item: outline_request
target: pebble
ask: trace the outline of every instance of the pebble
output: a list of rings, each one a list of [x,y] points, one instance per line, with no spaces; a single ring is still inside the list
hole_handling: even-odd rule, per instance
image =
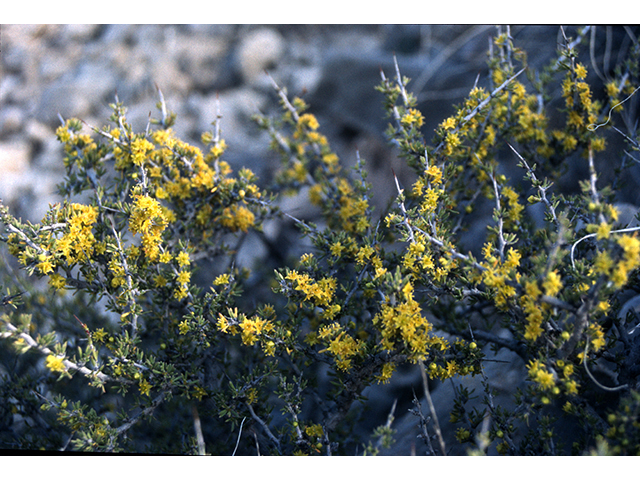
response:
[[[0,178],[2,178],[9,174],[22,174],[27,172],[29,168],[30,156],[31,153],[29,144],[25,141],[0,142]]]

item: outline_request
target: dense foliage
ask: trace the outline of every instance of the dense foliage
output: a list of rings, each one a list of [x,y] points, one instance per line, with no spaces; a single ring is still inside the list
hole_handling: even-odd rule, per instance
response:
[[[382,73],[378,89],[389,117],[388,137],[414,174],[413,184],[404,188],[392,174],[389,187],[398,191],[396,201],[384,212],[373,211],[364,158],[352,172],[345,169],[302,98],[292,98],[273,82],[283,108],[279,116],[256,115],[257,124],[268,132],[283,163],[271,186],[263,186],[248,168],[234,173],[225,159],[219,117],[202,137],[203,149],[181,141],[171,129],[175,121],[160,94],[159,115],[143,132],[134,132],[127,122],[125,107],[116,101],[109,124],[98,129],[71,118],[57,129],[67,174],[59,188],[62,198],[37,225],[23,222],[2,206],[3,238],[8,252],[2,282],[6,289],[0,326],[0,448],[229,454],[375,454],[393,441],[393,418],[383,419],[370,440],[353,435],[366,399],[361,395],[368,385],[391,382],[398,366],[416,363],[425,375],[424,392],[430,405],[428,380],[484,375],[484,346],[512,349],[525,361],[528,376],[525,388],[515,394],[515,410],[495,405],[490,387],[479,393],[487,400],[482,411],[464,409],[469,392],[460,391],[452,418],[438,418],[433,409],[422,412],[425,451],[447,453],[439,426],[455,421],[458,441],[481,453],[492,445],[499,454],[640,453],[639,397],[640,343],[637,313],[629,306],[639,289],[640,244],[635,227],[620,224],[615,187],[599,183],[600,172],[616,170],[615,183],[638,164],[638,129],[630,106],[639,87],[637,38],[596,101],[578,52],[582,38],[566,39],[553,63],[539,73],[528,68],[526,56],[504,30],[495,36],[489,56],[488,87],[473,86],[465,101],[425,140],[422,116],[400,70]],[[294,222],[312,247],[299,258],[270,272],[236,267],[236,256],[243,238],[271,221]],[[494,211],[479,255],[470,254],[459,238],[483,204]],[[309,224],[278,208],[279,196],[304,194],[321,211],[321,221]],[[590,172],[576,193],[557,192],[553,183],[567,173],[566,163],[578,157]],[[551,112],[549,92],[559,85],[563,104]],[[208,284],[193,280],[206,259],[207,267]],[[611,138],[625,142],[621,151],[606,150]],[[544,211],[544,219],[535,220],[535,211]]]

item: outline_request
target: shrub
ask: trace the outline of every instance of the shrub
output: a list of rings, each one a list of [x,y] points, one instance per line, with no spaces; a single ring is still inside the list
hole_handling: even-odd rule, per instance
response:
[[[634,227],[619,224],[615,183],[637,164],[638,134],[629,104],[639,87],[637,40],[606,83],[602,100],[596,100],[577,51],[584,31],[577,40],[566,39],[553,63],[539,73],[527,67],[526,54],[515,46],[507,31],[495,36],[489,56],[488,88],[474,86],[463,103],[439,125],[430,143],[423,137],[424,118],[400,71],[381,73],[380,91],[389,120],[388,137],[416,177],[406,189],[392,173],[389,186],[397,191],[396,201],[383,213],[374,212],[363,158],[351,172],[344,169],[303,99],[290,97],[273,82],[283,110],[279,116],[256,115],[257,124],[268,132],[283,163],[271,186],[264,187],[248,168],[234,173],[224,159],[225,143],[220,134],[220,117],[202,137],[203,149],[181,141],[170,129],[176,120],[160,95],[159,117],[138,133],[127,123],[125,106],[115,100],[109,125],[97,129],[75,119],[66,120],[55,133],[64,146],[65,178],[59,187],[63,201],[51,206],[40,224],[24,223],[2,207],[3,240],[22,271],[14,272],[8,259],[2,276],[7,292],[2,301],[2,427],[0,443],[4,448],[228,454],[377,454],[394,441],[393,412],[368,441],[354,435],[365,404],[365,387],[390,381],[399,365],[418,364],[430,410],[418,413],[430,453],[446,453],[439,420],[430,400],[429,381],[480,375],[485,381],[483,410],[464,409],[471,392],[459,389],[453,416],[458,440],[481,454],[491,446],[500,454],[640,453],[640,431],[637,419],[640,346],[636,314],[626,301],[639,293],[640,244]],[[239,244],[249,231],[260,233],[266,221],[293,221],[313,248],[270,274],[257,267],[255,273],[235,266]],[[483,366],[487,345],[512,350],[524,360],[528,374],[526,386],[515,394],[516,407],[510,410],[494,403]],[[494,210],[483,246],[475,256],[460,241],[480,204]],[[297,218],[277,207],[279,196],[303,193],[322,213],[317,225]],[[563,193],[553,187],[576,157],[590,172],[576,193]],[[560,125],[551,128],[550,89],[561,87]],[[217,272],[205,282],[194,282],[194,274],[205,259]],[[598,172],[615,168],[616,178],[611,186],[600,185]],[[625,140],[627,150],[604,153],[611,138]],[[535,207],[544,211],[544,220],[535,221]],[[621,117],[627,133],[614,126]]]

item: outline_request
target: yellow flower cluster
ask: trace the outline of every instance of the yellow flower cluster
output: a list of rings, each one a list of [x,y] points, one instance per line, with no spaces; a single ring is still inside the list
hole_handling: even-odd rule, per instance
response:
[[[543,363],[538,360],[531,360],[527,365],[528,372],[529,376],[532,380],[536,382],[540,389],[545,390],[552,390],[556,384],[556,380],[553,373],[549,372],[547,368]]]
[[[246,207],[238,204],[233,204],[229,207],[225,207],[222,213],[217,220],[222,225],[233,232],[241,231],[246,233],[250,227],[252,227],[255,223],[255,216],[253,212]]]
[[[339,369],[345,371],[350,370],[353,357],[361,353],[364,347],[364,343],[360,340],[355,339],[345,331],[339,323],[335,322],[330,325],[321,328],[319,332],[319,338],[323,340],[328,345],[327,349],[321,350],[321,353],[327,351],[336,357],[336,364]]]
[[[357,195],[348,180],[341,177],[338,181],[338,195],[337,200],[339,205],[338,214],[338,218],[341,224],[342,229],[348,232],[363,234],[369,226],[369,220],[366,213],[369,207],[368,200]]]
[[[154,145],[145,138],[136,138],[131,144],[131,159],[134,165],[138,166],[142,166],[145,162],[148,153],[154,149]]]
[[[438,379],[442,381],[451,378],[460,372],[460,368],[456,361],[446,361],[443,367],[434,362],[430,363],[428,367],[428,373],[431,378]]]
[[[430,322],[422,315],[420,305],[413,297],[413,285],[408,281],[402,290],[403,301],[396,303],[388,301],[383,304],[379,313],[374,317],[373,322],[378,328],[382,337],[379,345],[385,350],[391,351],[397,348],[405,350],[411,361],[423,360],[427,357],[429,349],[444,350],[447,345],[446,341],[438,337],[428,335],[432,329]]]
[[[414,108],[410,108],[400,120],[403,126],[408,127],[414,126],[417,128],[421,128],[424,122],[424,118],[421,112]]]
[[[591,340],[590,340],[593,347],[594,351],[598,351],[607,343],[604,336],[604,332],[602,329],[601,325],[594,323],[595,324],[590,324],[588,330]]]
[[[395,364],[391,362],[388,362],[383,365],[381,372],[376,376],[376,380],[381,384],[387,384],[390,380],[394,373],[396,368]]]
[[[157,200],[146,195],[139,194],[134,196],[134,200],[131,213],[129,220],[129,229],[134,234],[141,234],[143,251],[150,261],[156,260],[160,252],[159,246],[162,241],[162,234],[168,224],[168,221],[164,211],[161,207]]]
[[[622,248],[623,252],[621,261],[617,264],[615,269],[611,273],[610,278],[613,282],[616,288],[620,288],[627,282],[629,274],[634,270],[640,266],[640,242],[636,236],[626,234],[619,237],[617,241],[618,245]]]
[[[487,287],[494,291],[494,301],[497,307],[501,309],[507,308],[509,300],[515,298],[516,290],[512,282],[519,282],[520,276],[517,270],[520,264],[521,254],[516,250],[511,247],[508,251],[504,263],[491,252],[493,247],[490,243],[486,243],[482,251],[485,261],[481,264],[485,269],[479,278]]]
[[[92,232],[92,228],[97,219],[98,212],[96,207],[79,204],[74,203],[70,205],[70,213],[67,220],[68,228],[62,238],[58,239],[55,245],[56,250],[66,257],[68,263],[72,265],[79,261],[89,259],[92,254],[94,249],[95,239]]]
[[[636,236],[625,234],[617,238],[616,242],[622,251],[621,257],[619,261],[615,262],[608,250],[599,251],[596,255],[593,265],[593,269],[594,273],[606,276],[616,289],[622,288],[627,282],[630,273],[640,266],[640,242]],[[610,228],[609,224],[604,224],[606,228],[601,226],[597,228],[597,236],[608,239]]]
[[[578,62],[572,70],[568,71],[562,85],[562,92],[567,110],[567,121],[565,131],[553,130],[552,135],[562,146],[566,153],[577,147],[579,142],[586,144],[594,151],[602,151],[605,147],[605,141],[603,137],[596,137],[588,127],[597,123],[598,113],[600,102],[592,100],[592,95],[589,84],[584,81],[588,70]]]
[[[251,318],[246,318],[239,323],[239,326],[241,330],[241,336],[242,340],[245,345],[254,345],[261,335],[267,334],[273,331],[275,327],[270,321],[256,317]]]
[[[403,267],[414,273],[418,273],[421,271],[425,271],[428,273],[435,273],[435,264],[426,240],[422,234],[416,234],[414,237],[414,242],[411,242],[405,252],[403,258]]]
[[[563,286],[560,275],[558,274],[556,270],[553,270],[548,273],[542,285],[544,292],[544,294],[550,297],[555,297],[561,290]]]
[[[521,220],[522,211],[524,210],[524,206],[519,202],[519,195],[509,186],[504,186],[502,189],[501,194],[506,198],[507,202],[507,211],[505,217],[505,227],[509,228]]]
[[[542,333],[542,323],[544,319],[543,313],[544,307],[540,305],[538,301],[542,294],[537,281],[527,280],[524,285],[524,294],[519,299],[519,303],[525,313],[527,322],[525,328],[524,338],[531,341],[535,341]]]
[[[305,301],[311,301],[315,306],[328,307],[333,299],[337,283],[335,278],[329,277],[321,279],[317,282],[306,273],[300,273],[294,270],[288,272],[285,278],[291,282],[294,289],[299,291],[305,294]]]
[[[574,364],[559,360],[555,361],[555,367],[551,369],[539,360],[532,360],[527,364],[528,374],[531,379],[536,383],[538,388],[547,395],[557,395],[563,392],[567,395],[577,395],[579,386],[577,381],[572,378],[575,370]],[[550,402],[549,397],[546,396],[541,399],[545,403]]]

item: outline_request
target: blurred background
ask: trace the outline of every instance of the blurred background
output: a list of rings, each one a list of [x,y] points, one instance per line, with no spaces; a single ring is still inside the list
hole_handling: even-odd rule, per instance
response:
[[[306,100],[345,164],[354,163],[356,147],[368,164],[378,206],[383,205],[394,191],[391,169],[403,173],[383,134],[386,122],[382,108],[382,95],[373,89],[380,81],[380,67],[390,77],[394,76],[393,55],[397,56],[402,74],[413,78],[408,88],[417,95],[426,118],[425,135],[429,140],[434,128],[472,88],[477,77],[479,86],[487,85],[486,51],[497,27],[488,25],[178,25],[1,25],[0,30],[0,197],[17,214],[35,222],[41,219],[49,202],[56,201],[55,186],[62,174],[61,149],[53,134],[60,118],[79,117],[95,127],[103,126],[111,112],[108,106],[117,96],[129,108],[129,119],[137,129],[145,128],[150,111],[155,116],[158,84],[170,109],[178,113],[177,132],[184,140],[199,145],[200,133],[210,128],[216,113],[216,96],[223,112],[222,134],[229,146],[225,159],[234,167],[247,166],[267,182],[278,161],[268,149],[268,139],[249,119],[256,112],[271,113],[277,109],[277,98],[264,71],[268,70],[278,84]],[[548,63],[562,37],[558,26],[511,26],[513,41],[528,52],[530,65],[539,68]],[[613,69],[617,53],[628,48],[629,37],[621,27],[599,27],[595,33],[603,46],[606,39],[615,46],[609,53],[600,48],[596,53],[600,60],[608,53],[607,65],[600,65],[600,70]],[[568,27],[565,32],[575,37],[576,28]]]

